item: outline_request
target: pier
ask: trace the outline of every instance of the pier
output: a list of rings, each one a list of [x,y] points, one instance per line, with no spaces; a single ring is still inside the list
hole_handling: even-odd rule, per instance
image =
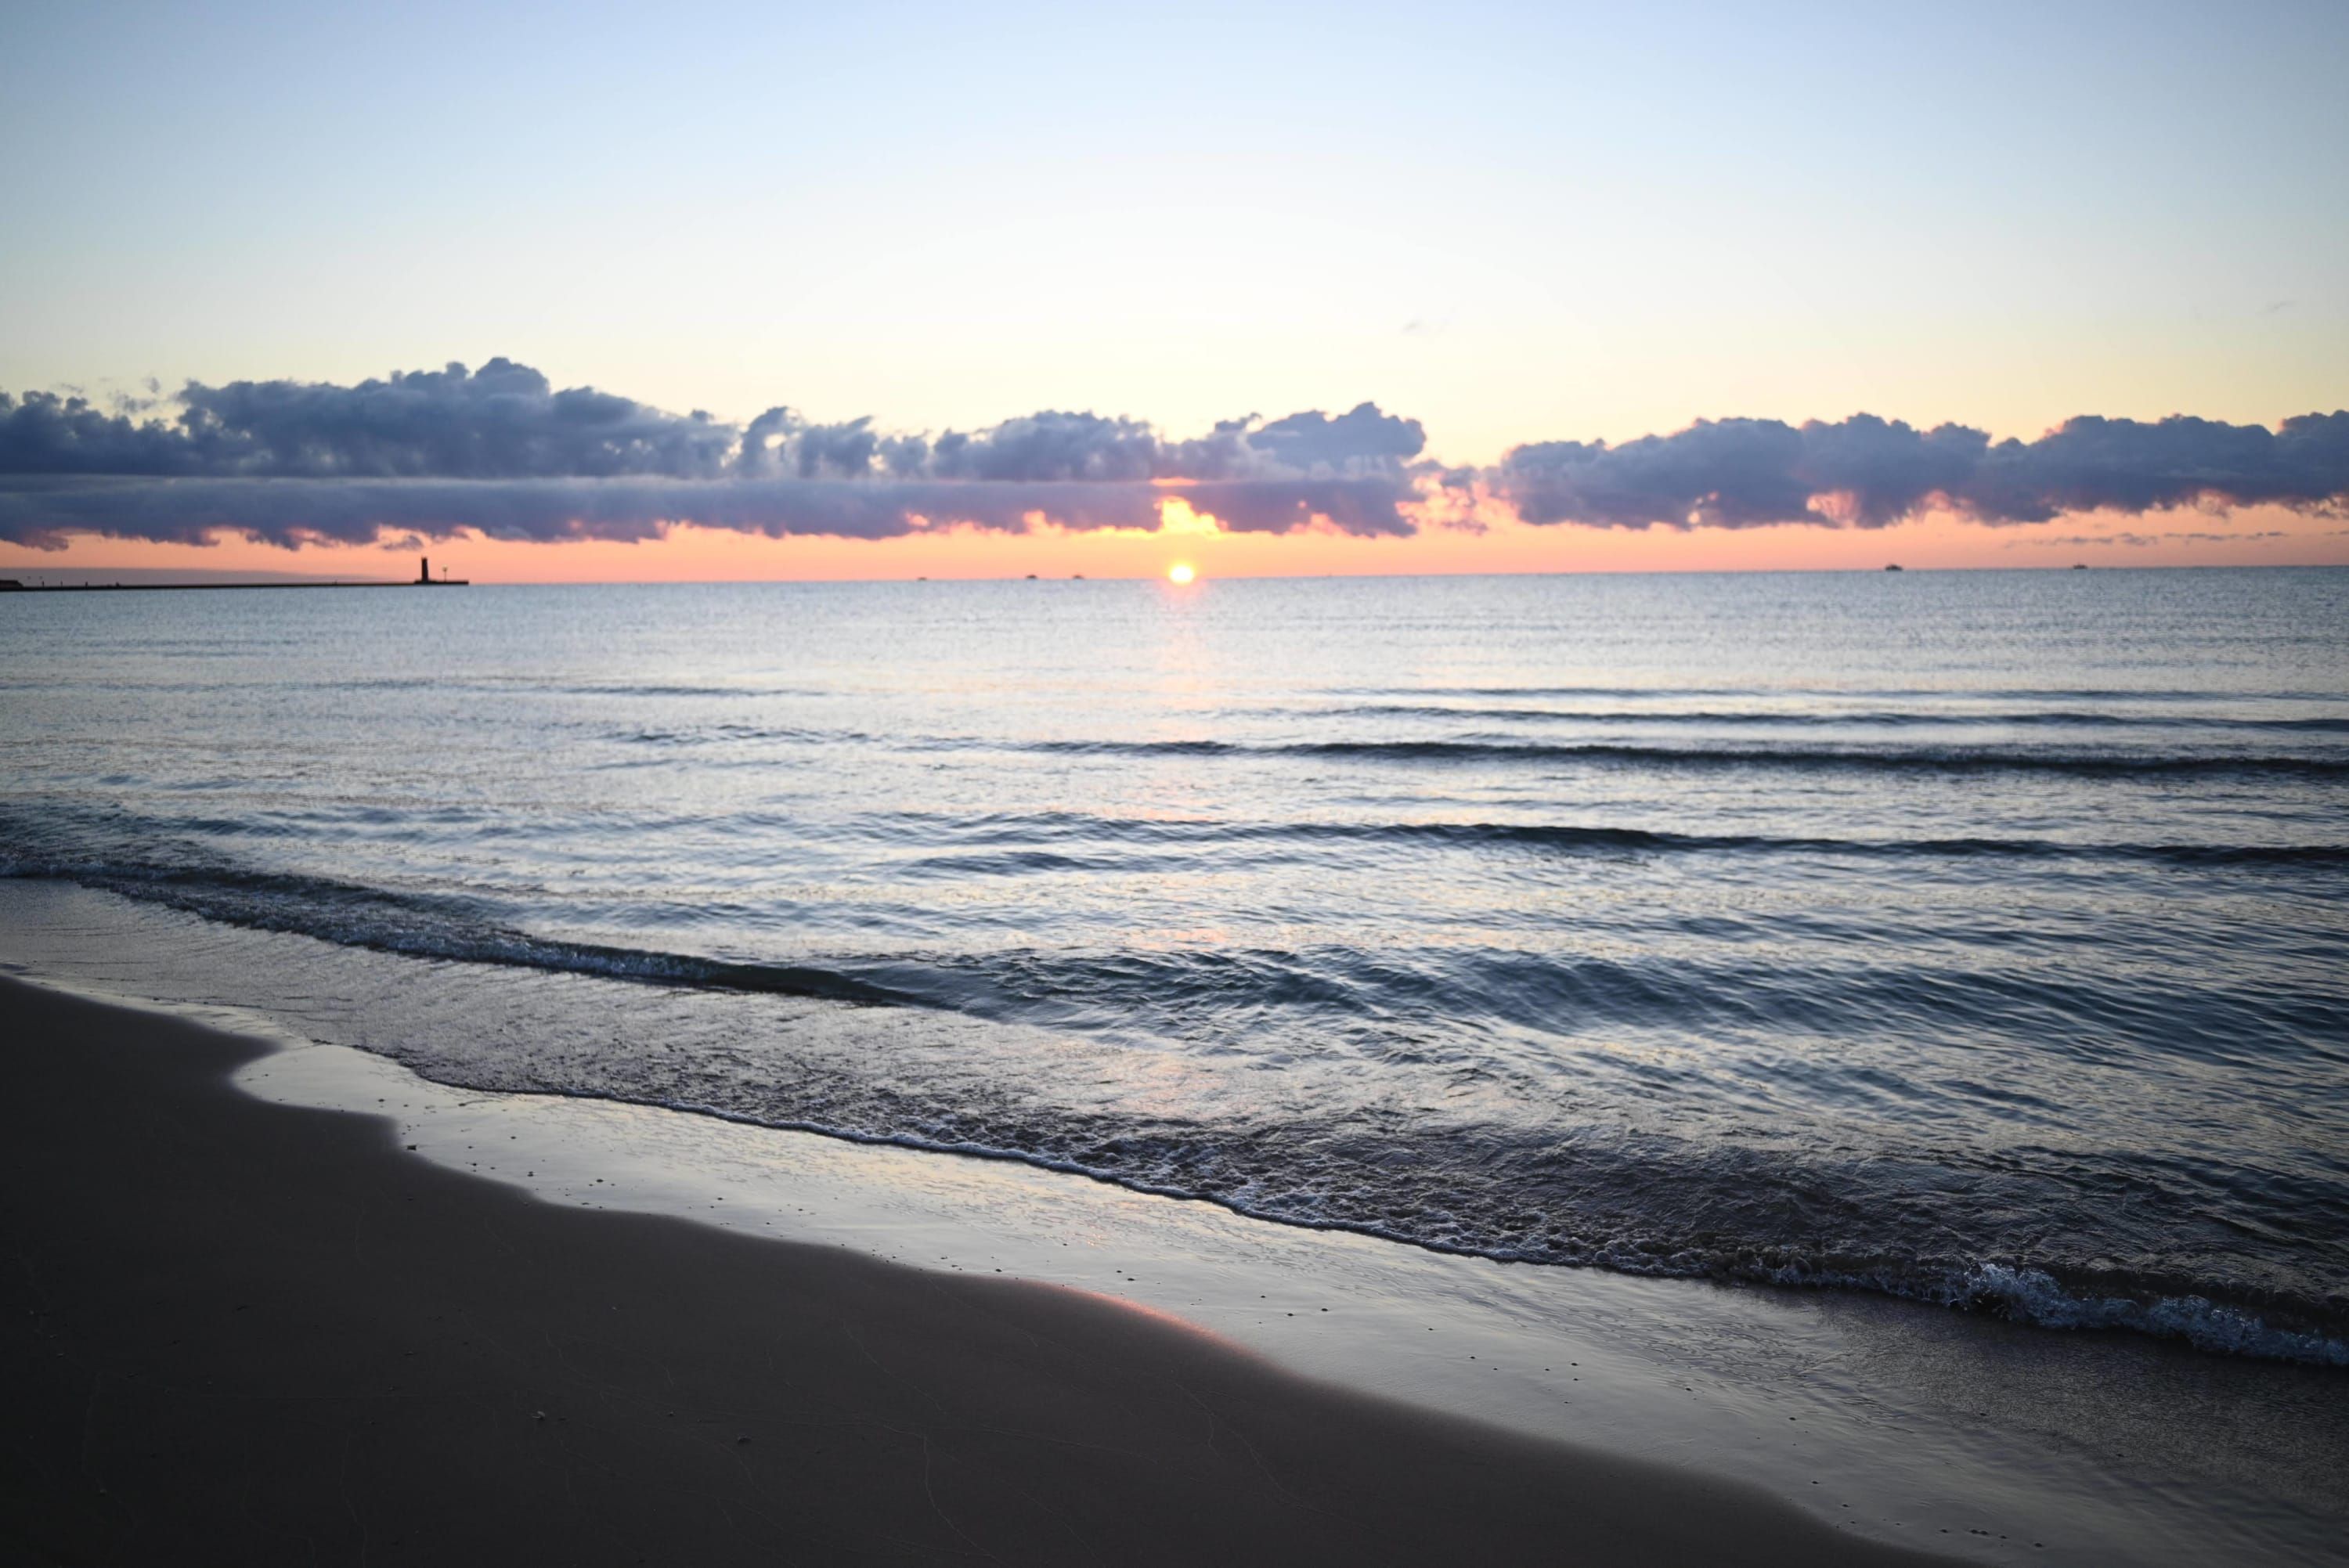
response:
[[[420,558],[419,576],[405,580],[319,580],[173,583],[85,582],[48,583],[28,583],[17,578],[0,578],[0,593],[179,592],[183,591],[355,589],[469,586],[469,580],[430,576],[428,558]]]

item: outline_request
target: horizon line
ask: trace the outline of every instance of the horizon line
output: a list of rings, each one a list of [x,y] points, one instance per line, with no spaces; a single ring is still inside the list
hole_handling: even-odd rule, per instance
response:
[[[2349,562],[2320,562],[2092,563],[1912,565],[1890,562],[1876,566],[1588,567],[1537,571],[1459,571],[1203,573],[1185,587],[1196,588],[1216,582],[1395,581],[1436,578],[1536,578],[1591,576],[1853,575],[2021,573],[2349,570]],[[1000,583],[1165,583],[1163,573],[1014,573],[983,575],[930,574],[881,577],[749,577],[607,579],[469,578],[469,586],[626,587],[791,585],[794,586]],[[0,578],[35,576],[74,577],[78,587],[109,574],[147,577],[150,584],[173,577],[234,578],[234,569],[171,568],[96,565],[65,570],[0,562]],[[220,587],[302,585],[414,585],[413,578],[262,572],[242,583],[232,581],[208,584]]]

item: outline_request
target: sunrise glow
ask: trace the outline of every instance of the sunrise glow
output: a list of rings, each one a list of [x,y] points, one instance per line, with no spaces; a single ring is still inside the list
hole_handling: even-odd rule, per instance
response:
[[[1167,576],[1170,582],[1178,586],[1190,584],[1195,581],[1196,573],[1195,567],[1188,562],[1176,562],[1168,568]]]

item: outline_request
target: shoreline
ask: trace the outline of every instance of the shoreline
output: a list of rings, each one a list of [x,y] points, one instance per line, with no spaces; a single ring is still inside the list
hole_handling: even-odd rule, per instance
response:
[[[265,1103],[232,1084],[268,1045],[0,979],[10,1030],[7,1347],[17,1408],[8,1426],[8,1538],[36,1561],[288,1560],[368,1555],[586,1562],[996,1558],[1015,1561],[1528,1561],[1572,1549],[1598,1562],[1903,1563],[1928,1559],[1829,1527],[1754,1490],[1655,1464],[1567,1448],[1302,1378],[1188,1325],[1067,1288],[917,1271],[833,1247],[742,1236],[674,1218],[563,1207],[407,1156],[388,1119]]]
[[[1820,1526],[1981,1562],[2344,1563],[2337,1478],[2349,1449],[2338,1371],[2209,1355],[2131,1334],[2055,1331],[1849,1293],[1779,1291],[1454,1256],[1359,1235],[1251,1221],[1210,1202],[1156,1196],[1023,1164],[851,1141],[626,1100],[437,1081],[404,1061],[409,1032],[486,1028],[513,1047],[606,1002],[605,980],[547,975],[533,982],[245,929],[65,882],[0,881],[0,975],[167,1025],[220,1032],[244,1058],[225,1080],[234,1100],[332,1113],[389,1134],[396,1157],[559,1211],[612,1211],[915,1267],[920,1279],[1020,1280],[1202,1332],[1285,1374],[1530,1440],[1549,1452],[1621,1454],[1774,1500]],[[463,1006],[380,1015],[368,999],[460,991]],[[95,1139],[119,1137],[94,1107]]]
[[[1849,1294],[2067,1334],[2116,1332],[2205,1354],[2335,1372],[2349,1370],[2349,1346],[2337,1316],[2305,1298],[2259,1299],[2180,1275],[2098,1282],[2030,1260],[1895,1260],[1880,1267],[1816,1261],[1777,1264],[1698,1253],[1693,1264],[1605,1252],[1563,1257],[1449,1241],[1344,1212],[1330,1218],[1261,1204],[1211,1184],[1190,1187],[1020,1148],[858,1129],[832,1121],[559,1083],[536,1085],[438,1074],[396,1047],[378,1053],[451,1087],[508,1094],[545,1094],[577,1103],[623,1104],[844,1144],[1070,1176],[1149,1198],[1208,1204],[1247,1222],[1322,1233],[1353,1235],[1445,1258],[1606,1273],[1623,1278],[1709,1283],[1775,1295]],[[836,975],[837,988],[764,991],[692,977],[696,970],[737,966],[657,950],[633,952],[586,947],[574,962],[564,963],[560,938],[546,944],[556,957],[433,944],[396,945],[328,937],[324,943],[361,962],[441,965],[483,976],[547,976],[662,991],[704,991],[713,996],[770,996],[790,1006],[818,1010],[840,1004],[903,1006],[907,999]],[[43,867],[0,881],[0,922],[10,915],[8,888],[73,887],[88,897],[139,905],[148,916],[174,915],[249,934],[264,943],[321,941],[299,929],[254,923],[132,893],[111,875],[80,880],[74,868]],[[140,1007],[150,1001],[136,976],[116,973],[97,995]],[[36,960],[26,977],[72,986],[65,975]],[[956,1011],[920,1004],[904,1014],[926,1021]],[[678,965],[686,977],[664,978],[654,965]],[[9,944],[0,942],[0,970]]]

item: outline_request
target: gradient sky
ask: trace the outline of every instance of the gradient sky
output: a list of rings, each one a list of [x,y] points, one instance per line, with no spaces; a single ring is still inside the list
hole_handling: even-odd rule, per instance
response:
[[[742,425],[771,405],[905,430],[973,429],[1045,408],[1132,416],[1181,437],[1237,415],[1379,406],[1423,423],[1432,458],[1485,466],[1522,442],[1622,440],[1725,417],[1837,420],[1857,412],[2029,439],[2076,415],[2262,424],[2349,406],[2349,6],[2332,5],[1962,6],[969,7],[111,5],[11,6],[0,19],[0,388],[111,395],[251,378],[337,382],[509,355],[553,378]],[[1218,572],[1564,570],[1589,567],[2349,561],[2342,515],[2265,507],[2084,515],[1995,529],[1934,515],[1884,531],[1492,526],[1410,538],[953,532],[881,542],[683,531],[657,543],[448,542],[433,552],[481,578],[864,576],[1154,572],[1180,554]],[[358,573],[383,552],[78,540],[38,565],[180,563]]]

